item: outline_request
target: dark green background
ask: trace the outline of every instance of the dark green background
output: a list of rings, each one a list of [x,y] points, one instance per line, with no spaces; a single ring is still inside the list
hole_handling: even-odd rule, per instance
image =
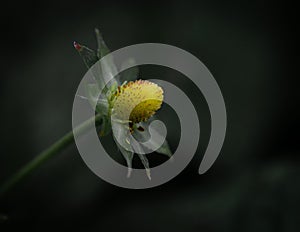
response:
[[[212,168],[206,174],[199,176],[197,171],[209,137],[209,113],[202,95],[191,82],[174,71],[155,67],[142,67],[141,78],[160,78],[171,81],[187,92],[198,109],[202,131],[199,149],[191,163],[182,173],[167,184],[149,190],[131,190],[115,187],[101,180],[88,169],[73,145],[38,169],[0,201],[0,231],[18,231],[27,229],[31,231],[228,231],[299,231],[300,186],[299,149],[299,120],[298,106],[299,94],[295,62],[297,58],[293,42],[296,18],[292,5],[287,2],[261,1],[201,1],[197,3],[152,1],[126,2],[97,1],[65,2],[42,1],[30,2],[21,3],[15,2],[1,3],[1,77],[0,81],[1,129],[0,183],[37,154],[71,129],[71,109],[76,89],[86,69],[72,45],[74,40],[94,48],[96,44],[92,29],[99,27],[109,47],[113,50],[136,43],[153,42],[170,44],[186,50],[198,57],[211,71],[223,92],[228,114],[228,127],[227,136],[221,154]],[[178,124],[175,117],[165,117],[162,110],[161,114],[170,129],[169,139],[172,149],[176,148],[176,135]],[[154,163],[160,158],[150,158]]]

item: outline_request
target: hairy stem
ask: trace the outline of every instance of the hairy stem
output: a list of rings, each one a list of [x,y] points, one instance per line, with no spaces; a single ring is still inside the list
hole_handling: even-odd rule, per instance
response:
[[[19,170],[13,175],[1,186],[0,191],[0,196],[2,196],[18,183],[27,176],[33,171],[50,158],[57,154],[64,149],[69,145],[74,142],[74,134],[78,135],[82,134],[93,127],[95,123],[99,123],[102,117],[98,114],[93,117],[87,120],[66,134],[45,150],[38,155]]]

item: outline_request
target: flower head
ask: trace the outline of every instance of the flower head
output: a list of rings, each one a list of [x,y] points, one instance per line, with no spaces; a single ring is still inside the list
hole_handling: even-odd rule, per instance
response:
[[[115,100],[113,106],[113,112],[115,113],[116,117],[122,120],[128,120],[134,123],[138,123],[142,121],[147,121],[161,106],[163,99],[163,91],[161,87],[154,83],[146,80],[136,80],[138,81],[128,83],[119,87],[115,94]]]

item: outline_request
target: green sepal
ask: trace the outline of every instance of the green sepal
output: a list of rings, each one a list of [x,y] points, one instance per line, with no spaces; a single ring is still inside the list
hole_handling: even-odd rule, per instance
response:
[[[110,51],[103,39],[103,38],[100,32],[96,27],[95,30],[95,31],[97,43],[98,48],[97,49],[97,53],[98,59],[100,59],[109,53],[110,53]]]
[[[102,123],[100,133],[99,132],[100,137],[106,136],[106,135],[110,133],[111,129],[111,122],[109,117],[107,116],[103,116],[102,119]]]
[[[151,175],[150,171],[149,162],[145,154],[138,154],[139,157],[145,169],[147,177],[149,178],[150,181],[151,179]]]
[[[99,88],[97,84],[86,84],[85,87],[86,94],[89,101],[92,106],[96,105],[95,111],[100,114],[102,115],[106,115],[107,117],[109,110],[109,104],[106,98],[107,97],[101,97]]]
[[[79,43],[74,42],[74,46],[79,53],[88,69],[90,68],[99,60],[95,51],[83,45],[77,44]]]
[[[128,169],[127,177],[130,177],[132,170],[132,161],[134,154],[134,153],[131,148],[131,145],[129,137],[129,132],[128,128],[125,123],[114,121],[114,132],[113,137],[117,146],[120,151],[122,155],[126,161]],[[119,141],[123,141],[123,145],[119,144],[118,140]]]
[[[113,60],[113,56],[109,56],[102,62],[101,66],[102,70],[102,74],[104,77],[108,76],[109,80],[112,76],[112,73],[117,73],[117,68]],[[110,53],[110,51],[103,39],[103,38],[100,32],[96,27],[95,30],[95,31],[97,43],[97,56],[99,60],[103,57]],[[118,85],[120,84],[117,79],[118,79],[118,75],[117,74],[114,78],[109,81],[108,86],[114,85],[115,83]]]
[[[142,122],[138,124],[145,130],[141,132],[137,129],[134,130],[133,136],[139,141],[148,141],[150,137],[149,130],[150,129],[148,129],[151,122],[157,118],[153,117],[152,118],[147,121],[148,122]],[[172,153],[168,143],[166,139],[165,139],[164,143],[156,150],[154,151],[156,152],[163,155],[170,157],[172,156]],[[153,143],[155,142],[152,139],[149,147],[150,149],[153,147],[157,147],[158,145]],[[158,134],[159,134],[157,131],[155,132]],[[137,128],[138,126],[134,127]]]

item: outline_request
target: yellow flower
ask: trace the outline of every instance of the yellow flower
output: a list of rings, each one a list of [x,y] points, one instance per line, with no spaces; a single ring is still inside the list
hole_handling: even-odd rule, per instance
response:
[[[149,81],[143,80],[136,80],[138,81],[128,83],[119,87],[115,94],[115,100],[113,106],[113,112],[118,119],[123,120],[128,120],[133,123],[137,123],[148,120],[161,106],[163,99],[163,89],[156,84]]]

